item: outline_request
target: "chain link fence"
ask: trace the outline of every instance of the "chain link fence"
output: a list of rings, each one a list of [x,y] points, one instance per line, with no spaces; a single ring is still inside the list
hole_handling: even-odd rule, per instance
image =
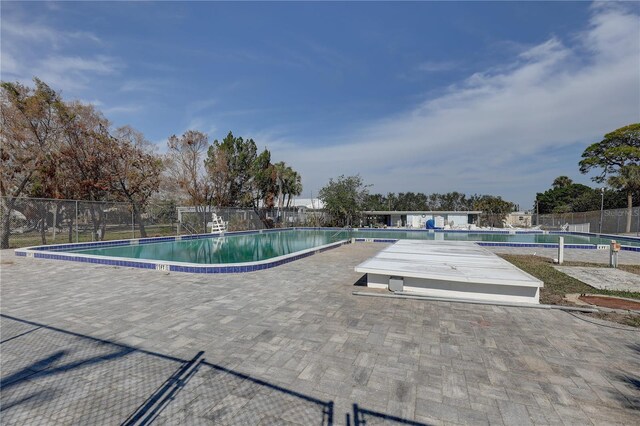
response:
[[[39,245],[138,238],[146,236],[176,235],[175,214],[175,205],[161,205],[150,203],[137,219],[131,204],[115,202],[90,202],[92,201],[0,197],[0,235],[3,248]]]
[[[186,234],[206,233],[211,230],[212,213],[216,213],[226,223],[228,231],[237,231],[278,227],[311,226],[321,226],[327,221],[323,212],[300,209],[276,209],[258,212],[250,208],[181,207],[174,201],[161,202],[155,201],[148,203],[143,211],[136,214],[130,203],[112,202],[99,202],[18,197],[20,198],[0,197],[0,241],[2,248],[13,248],[38,245],[113,240]]]
[[[326,222],[326,214],[321,211],[309,211],[305,209],[277,209],[257,211],[251,208],[220,208],[205,206],[181,206],[177,208],[178,214],[177,222],[188,232],[195,233],[204,233],[209,231],[213,212],[226,223],[227,231],[240,231],[257,229],[308,226],[323,226]]]
[[[627,233],[627,222],[630,217],[630,233],[640,235],[640,207],[634,207],[630,214],[627,208],[621,209],[613,209],[601,211],[595,211],[555,214],[542,214],[537,217],[533,214],[533,225],[539,225],[544,229],[560,229],[567,225],[581,225],[593,233],[620,234]]]

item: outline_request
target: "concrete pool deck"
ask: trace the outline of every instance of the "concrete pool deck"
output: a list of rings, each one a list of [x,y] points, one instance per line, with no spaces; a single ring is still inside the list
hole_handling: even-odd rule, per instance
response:
[[[350,294],[363,277],[352,269],[387,245],[359,242],[268,270],[232,275],[196,275],[14,257],[11,251],[1,252],[0,346],[2,387],[0,391],[2,424],[116,424],[152,416],[158,424],[399,424],[637,424],[640,419],[640,334],[617,324],[596,325],[593,320],[557,311],[448,303],[356,297]]]

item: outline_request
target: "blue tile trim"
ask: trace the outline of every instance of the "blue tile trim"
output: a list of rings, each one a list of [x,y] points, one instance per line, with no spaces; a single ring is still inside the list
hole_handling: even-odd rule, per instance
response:
[[[594,237],[599,237],[605,239],[614,239],[617,241],[626,241],[640,243],[640,237],[623,236],[610,234],[602,234],[594,233],[578,232],[556,231],[549,231],[548,234],[561,235],[574,235]]]
[[[520,243],[514,242],[510,243],[504,242],[476,242],[479,246],[490,247],[529,247],[552,248],[558,248],[558,243]],[[564,247],[570,249],[597,249],[597,245],[587,244],[565,244]]]

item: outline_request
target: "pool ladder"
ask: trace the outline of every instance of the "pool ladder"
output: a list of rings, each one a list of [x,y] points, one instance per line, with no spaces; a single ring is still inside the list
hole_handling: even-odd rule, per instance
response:
[[[343,232],[347,232],[347,229],[343,229],[339,231],[338,231],[330,236],[330,240],[331,239],[337,236]]]
[[[179,225],[181,229],[184,229],[191,235],[199,233],[192,227],[186,223],[181,223]]]

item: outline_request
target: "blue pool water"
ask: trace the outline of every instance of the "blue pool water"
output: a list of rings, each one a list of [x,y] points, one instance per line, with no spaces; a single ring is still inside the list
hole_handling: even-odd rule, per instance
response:
[[[412,239],[470,241],[500,243],[516,243],[557,244],[559,235],[549,234],[521,234],[474,232],[437,232],[390,230],[340,230],[297,229],[262,233],[240,234],[228,234],[224,236],[203,236],[199,238],[179,241],[165,241],[131,245],[127,242],[112,246],[72,248],[61,246],[57,251],[89,255],[136,259],[143,259],[201,264],[228,264],[261,261],[352,238],[363,239]],[[610,243],[610,239],[589,235],[576,235],[564,234],[565,244],[593,245]],[[640,247],[640,240],[623,241],[624,245]]]

